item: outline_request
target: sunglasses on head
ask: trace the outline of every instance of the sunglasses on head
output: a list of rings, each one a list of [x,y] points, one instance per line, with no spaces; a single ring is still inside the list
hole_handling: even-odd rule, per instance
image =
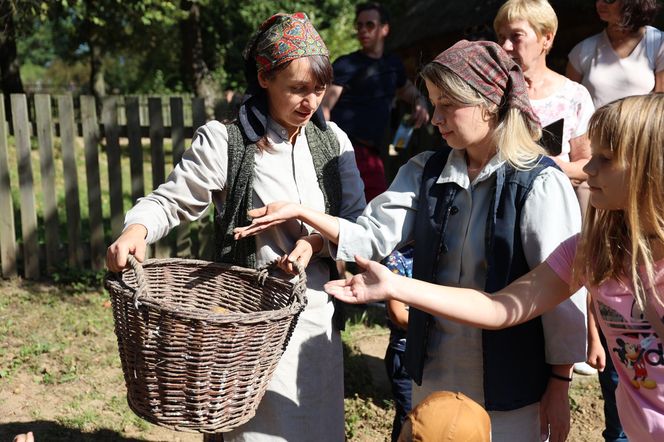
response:
[[[604,2],[602,3],[608,4],[612,4],[616,2],[616,0],[601,0]]]
[[[355,29],[359,31],[360,30],[364,28],[368,31],[372,31],[377,28],[379,23],[376,21],[369,21],[363,22],[359,21],[355,23]]]

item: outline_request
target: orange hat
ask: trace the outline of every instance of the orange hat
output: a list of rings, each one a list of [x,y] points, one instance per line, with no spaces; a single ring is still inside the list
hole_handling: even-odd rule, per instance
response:
[[[408,416],[405,428],[410,427],[411,431],[411,439],[405,438],[399,440],[410,440],[414,442],[446,442],[453,441],[476,442],[490,442],[490,419],[488,413],[478,404],[463,394],[444,391],[432,393],[423,400]]]

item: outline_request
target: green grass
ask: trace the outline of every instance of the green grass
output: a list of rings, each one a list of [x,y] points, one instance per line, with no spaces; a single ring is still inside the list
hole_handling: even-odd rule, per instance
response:
[[[39,440],[58,441],[109,440],[200,440],[200,436],[190,439],[182,439],[182,433],[165,432],[135,415],[127,406],[124,379],[121,371],[108,296],[95,285],[90,286],[72,281],[66,284],[51,284],[33,283],[18,280],[0,282],[0,390],[31,405],[21,416],[21,421],[26,420],[31,424],[11,423],[14,410],[0,401],[0,440],[11,440],[12,434],[33,429],[38,429]],[[346,391],[346,432],[348,440],[361,441],[383,440],[389,427],[391,403],[384,401],[384,393],[375,392],[364,358],[355,344],[363,332],[381,329],[381,314],[350,308],[344,336]]]

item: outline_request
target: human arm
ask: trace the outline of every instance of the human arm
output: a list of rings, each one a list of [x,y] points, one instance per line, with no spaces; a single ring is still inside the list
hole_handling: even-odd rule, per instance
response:
[[[603,371],[606,364],[606,358],[607,356],[601,343],[599,333],[599,328],[592,303],[591,293],[588,293],[588,352],[587,363],[598,370]]]
[[[522,235],[523,249],[530,268],[534,268],[543,261],[566,240],[579,232],[581,225],[580,211],[578,201],[567,177],[556,168],[547,168],[536,178],[524,204],[522,215],[520,222]],[[574,362],[586,360],[586,301],[585,290],[583,289],[542,315],[546,361],[552,366],[552,372],[566,378],[570,377]],[[568,391],[570,383],[555,379],[551,379],[541,399],[540,416],[542,434],[549,434],[550,440],[564,440],[570,429]],[[555,211],[550,211],[551,207],[556,207]]]
[[[655,76],[655,86],[653,92],[664,92],[664,70],[661,71],[656,73]]]
[[[330,84],[327,88],[321,104],[322,109],[325,120],[329,121],[330,119],[331,111],[334,107],[339,99],[343,91],[343,87],[339,85],[334,84]]]
[[[134,255],[139,262],[143,262],[145,258],[147,229],[143,224],[131,224],[126,227],[118,238],[108,247],[106,257],[106,267],[112,272],[118,272],[125,268],[127,264],[127,258],[129,254]]]
[[[355,260],[363,272],[345,280],[331,281],[325,285],[325,290],[331,295],[349,304],[360,304],[388,300],[395,300],[434,315],[476,327],[488,329],[500,329],[516,325],[533,318],[550,309],[570,296],[570,287],[547,263],[543,263],[505,288],[491,295],[475,289],[442,286],[396,275],[381,264],[356,256]]]
[[[402,329],[406,330],[408,326],[408,306],[400,301],[392,300],[387,300],[386,305],[387,313],[390,320],[397,326]]]
[[[305,268],[307,267],[311,259],[316,253],[320,252],[323,247],[324,243],[323,237],[317,233],[313,233],[297,240],[293,249],[290,253],[282,256],[277,263],[280,268],[286,272],[292,274],[298,274],[297,270],[293,265],[294,262],[298,262]]]
[[[425,152],[412,158],[401,168],[387,191],[373,199],[354,223],[349,220],[332,217],[302,206],[283,202],[273,203],[265,208],[257,208],[248,213],[254,218],[249,226],[235,229],[236,240],[256,233],[279,224],[288,219],[298,219],[304,222],[320,233],[331,242],[339,245],[338,249],[330,252],[334,258],[352,262],[354,254],[380,260],[399,247],[412,241],[423,167],[434,152]]]
[[[190,147],[164,183],[147,196],[139,199],[134,207],[127,212],[125,219],[125,230],[107,250],[106,264],[111,271],[120,271],[126,264],[127,253],[133,253],[141,261],[144,257],[146,244],[152,243],[163,237],[183,220],[195,220],[203,214],[214,198],[225,185],[227,157],[227,134],[226,127],[217,122],[211,122],[197,130]]]
[[[407,103],[411,106],[411,119],[415,128],[418,128],[427,123],[429,119],[429,115],[427,101],[414,84],[410,80],[406,80],[405,84],[396,90],[396,97]]]
[[[572,375],[573,365],[570,364],[565,366],[552,366],[552,375],[549,379],[546,389],[540,401],[540,422],[541,440],[547,440],[550,442],[564,442],[569,434],[571,414],[570,416],[569,391],[570,382],[563,378],[571,379]]]
[[[589,160],[591,155],[590,141],[585,133],[583,135],[570,139],[570,160],[569,162],[562,160],[557,157],[551,157],[562,170],[573,182],[578,183],[587,180],[587,175],[583,170],[583,168]]]

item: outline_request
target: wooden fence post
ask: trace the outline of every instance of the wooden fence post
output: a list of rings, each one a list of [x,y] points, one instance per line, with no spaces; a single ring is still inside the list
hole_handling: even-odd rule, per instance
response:
[[[80,268],[82,264],[81,219],[79,196],[78,177],[75,154],[75,142],[76,135],[73,100],[71,95],[60,95],[58,99],[58,110],[62,148],[63,172],[65,187],[65,198],[67,221],[68,261],[70,268]]]
[[[99,166],[99,126],[96,111],[96,104],[94,96],[80,96],[81,115],[84,143],[88,202],[88,213],[90,233],[90,258],[91,268],[96,271],[104,268],[106,247],[104,237],[103,220],[101,198],[101,184]]]
[[[102,119],[106,144],[107,165],[109,185],[110,213],[110,220],[112,240],[115,240],[123,230],[124,212],[122,182],[122,175],[121,154],[119,140],[119,133],[117,109],[118,102],[117,97],[106,97],[103,102]]]
[[[0,219],[0,258],[2,274],[3,278],[12,278],[17,276],[17,267],[16,263],[17,255],[17,249],[15,231],[13,200],[12,198],[8,156],[8,135],[4,102],[4,96],[0,93],[0,213],[4,214]]]
[[[127,133],[129,148],[130,162],[131,192],[132,204],[135,204],[137,199],[145,195],[144,188],[143,155],[140,126],[139,102],[138,97],[126,97],[125,102]]]
[[[54,160],[53,151],[53,127],[51,99],[50,95],[36,94],[34,98],[37,124],[37,132],[40,155],[41,186],[43,199],[43,213],[45,232],[46,265],[48,273],[52,273],[56,268],[59,261],[58,250],[60,242],[59,237],[59,223],[57,207]]]
[[[151,152],[152,176],[152,188],[155,189],[165,181],[165,165],[164,142],[164,126],[162,104],[161,98],[155,97],[148,97],[148,106],[149,130]],[[172,238],[169,234],[168,236],[159,240],[155,245],[154,251],[155,257],[160,258],[169,257],[171,254],[171,248],[169,243]]]
[[[27,98],[22,94],[11,94],[11,101],[14,131],[17,150],[20,196],[21,227],[23,244],[23,257],[25,269],[25,278],[30,279],[36,279],[40,278],[39,250],[36,207],[35,203],[34,184],[31,160],[30,127],[28,115]]]

